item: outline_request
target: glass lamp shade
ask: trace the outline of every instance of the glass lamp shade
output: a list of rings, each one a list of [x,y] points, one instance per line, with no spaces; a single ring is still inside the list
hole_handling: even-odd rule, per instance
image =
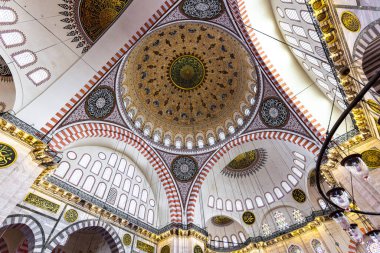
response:
[[[336,211],[332,213],[331,212],[330,216],[335,222],[341,226],[343,230],[349,230],[350,227],[350,223],[348,219],[344,214],[342,211]]]
[[[341,161],[341,165],[345,167],[346,169],[352,173],[361,177],[366,180],[367,180],[369,175],[369,171],[368,167],[361,158],[361,155],[359,154],[353,154],[346,157]]]
[[[343,209],[348,209],[351,202],[351,200],[348,194],[343,187],[336,187],[330,190],[326,193],[330,200],[335,204]]]
[[[359,228],[357,224],[350,224],[348,231],[349,236],[350,234],[351,239],[357,243],[361,243],[363,240],[363,234]]]

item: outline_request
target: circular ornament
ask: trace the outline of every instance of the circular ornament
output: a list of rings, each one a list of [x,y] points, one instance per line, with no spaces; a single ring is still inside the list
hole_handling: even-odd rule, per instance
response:
[[[242,218],[244,223],[248,225],[250,225],[254,224],[255,220],[255,216],[252,212],[248,211],[247,211],[243,213]]]
[[[191,157],[187,156],[177,156],[173,161],[171,165],[171,169],[173,174],[176,179],[183,182],[187,182],[191,180],[196,174],[198,170],[198,165],[196,161],[196,160]]]
[[[170,81],[177,87],[183,90],[190,90],[195,88],[200,85],[203,81],[205,77],[205,73],[206,71],[203,62],[198,58],[192,55],[184,55],[178,57],[174,59],[169,68],[169,73],[168,73]]]
[[[11,166],[17,159],[17,153],[15,149],[9,145],[5,143],[0,142],[0,169],[2,169]]]
[[[86,112],[88,116],[92,119],[103,119],[109,116],[112,112],[115,105],[115,97],[114,92],[110,87],[104,86],[100,86],[94,90],[89,96],[86,101]]]
[[[221,15],[223,11],[223,6],[220,0],[185,0],[182,5],[181,8],[182,12],[187,16],[191,18],[206,20],[213,19]]]
[[[124,245],[128,246],[131,245],[132,239],[130,234],[124,234],[123,238],[122,240]]]
[[[203,253],[203,252],[202,248],[198,245],[197,244],[194,248],[194,253]]]
[[[260,114],[262,120],[267,126],[272,127],[280,127],[284,126],[287,122],[289,117],[289,112],[286,106],[283,102],[276,98],[272,97],[266,99],[263,103],[261,107]]]
[[[219,226],[227,226],[233,223],[233,220],[226,216],[218,215],[220,216],[216,216],[211,219],[211,221],[214,225]]]
[[[67,222],[71,223],[75,222],[78,218],[78,213],[77,211],[73,209],[70,209],[65,213],[64,218]]]
[[[361,155],[363,160],[367,166],[371,169],[375,169],[380,167],[380,151],[378,150],[366,150],[368,151],[364,151]]]
[[[299,203],[304,203],[306,200],[306,196],[305,192],[300,189],[295,189],[292,191],[292,195],[294,199],[295,200]]]
[[[360,30],[361,24],[360,26],[360,21],[357,16],[353,13],[349,11],[346,11],[341,14],[341,21],[346,29],[347,29],[352,32],[357,32]]]
[[[161,253],[170,253],[170,247],[171,246],[167,245],[165,246],[161,249]]]
[[[260,149],[252,150],[241,154],[234,158],[227,166],[222,169],[222,174],[227,176],[236,178],[237,177],[243,177],[251,175],[255,173],[261,169],[264,165],[266,161],[267,157],[267,153],[264,149]]]

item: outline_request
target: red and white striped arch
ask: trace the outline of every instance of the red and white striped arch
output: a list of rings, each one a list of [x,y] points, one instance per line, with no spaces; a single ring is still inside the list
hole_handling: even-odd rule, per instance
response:
[[[80,139],[95,137],[106,137],[125,142],[125,143],[134,147],[147,159],[157,174],[165,190],[169,202],[170,220],[173,222],[182,222],[182,209],[179,194],[175,186],[174,181],[171,177],[168,169],[164,163],[152,148],[139,137],[131,132],[120,127],[104,123],[82,123],[80,124],[71,126],[61,130],[59,132],[55,133],[49,145],[52,149],[57,151],[61,150],[66,146]]]
[[[275,68],[266,54],[263,50],[261,45],[253,29],[247,13],[245,5],[245,0],[227,0],[237,24],[252,52],[256,57],[263,69],[269,77],[274,85],[284,98],[310,130],[314,133],[319,140],[323,141],[325,137],[325,130],[321,124],[317,122],[317,120],[313,118],[311,114],[301,103],[281,77],[276,68]]]
[[[314,154],[318,154],[320,147],[315,142],[302,136],[292,133],[281,131],[272,131],[262,131],[254,132],[243,135],[238,138],[233,140],[226,144],[212,155],[209,159],[202,167],[198,175],[193,184],[186,208],[187,220],[188,224],[194,222],[194,218],[195,208],[199,193],[201,190],[202,185],[206,178],[209,172],[213,169],[215,164],[226,155],[228,156],[229,151],[233,148],[248,142],[252,142],[256,140],[281,140],[296,144]]]

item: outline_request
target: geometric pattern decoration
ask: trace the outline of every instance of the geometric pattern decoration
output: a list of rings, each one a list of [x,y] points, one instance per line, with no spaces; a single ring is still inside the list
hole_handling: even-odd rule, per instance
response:
[[[197,244],[194,248],[194,253],[203,253],[203,252],[202,248],[198,245]]]
[[[70,235],[78,231],[91,231],[91,234],[95,232],[100,234],[107,243],[110,248],[112,253],[125,253],[124,248],[120,239],[118,235],[113,227],[107,223],[101,220],[95,219],[89,219],[91,220],[86,220],[75,223],[67,227],[61,231],[51,240],[49,244],[46,245],[46,252],[51,252],[59,245],[64,241],[68,239]]]
[[[99,86],[90,94],[86,101],[86,112],[88,116],[92,119],[97,119],[95,120],[103,119],[109,116],[112,112],[115,105],[115,97],[114,93],[112,89],[106,86]]]
[[[270,97],[265,100],[262,104],[261,108],[260,113],[261,118],[266,125],[270,127],[274,127],[275,128],[284,126],[287,122],[289,117],[289,112],[286,106],[283,102],[278,99],[274,97]]]
[[[25,202],[37,207],[48,211],[56,214],[59,208],[61,206],[57,204],[43,198],[39,196],[32,193],[28,193],[24,200]]]
[[[184,0],[181,6],[181,9],[182,13],[190,18],[200,19],[205,20],[213,19],[221,15],[224,9],[224,6],[220,0]]]
[[[372,149],[370,150],[364,151],[361,155],[363,160],[365,163],[369,168],[369,169],[373,169],[380,168],[380,151],[378,150]]]
[[[295,200],[299,203],[304,203],[306,200],[306,196],[305,192],[300,189],[295,189],[292,191],[292,195],[294,199]]]
[[[252,150],[239,155],[234,158],[227,166],[222,169],[221,173],[227,176],[236,178],[237,177],[243,177],[247,176],[252,175],[261,169],[264,165],[267,158],[267,153],[265,150],[260,148],[261,149]]]
[[[197,161],[193,158],[189,156],[177,156],[173,161],[171,165],[171,170],[173,174],[174,177],[178,180],[182,182],[186,182],[192,180],[196,174],[198,170],[198,166]]]
[[[78,213],[77,211],[73,209],[69,209],[64,215],[64,219],[68,222],[71,223],[75,222],[78,218]]]
[[[0,169],[8,167],[14,163],[17,159],[17,153],[15,149],[9,145],[5,143],[0,142]]]
[[[123,239],[123,244],[127,246],[131,245],[132,239],[130,234],[126,234],[124,235],[122,241]]]
[[[344,11],[341,15],[341,21],[344,27],[350,31],[352,32],[356,32],[360,31],[360,26],[361,28],[360,21],[357,16],[353,13],[349,11]]]

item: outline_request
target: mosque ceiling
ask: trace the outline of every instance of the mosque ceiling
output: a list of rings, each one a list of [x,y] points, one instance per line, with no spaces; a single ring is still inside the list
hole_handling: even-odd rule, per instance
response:
[[[74,108],[53,131],[58,132],[65,128],[91,122],[116,125],[138,136],[153,149],[163,162],[174,180],[184,206],[200,169],[217,153],[218,149],[237,138],[253,132],[268,131],[295,134],[316,142],[320,141],[295,111],[295,107],[282,97],[281,93],[265,71],[265,65],[261,65],[239,33],[233,28],[234,18],[228,18],[225,6],[218,8],[220,1],[210,1],[208,7],[201,1],[188,0],[175,7],[114,66]],[[248,177],[266,166],[266,161],[274,158],[263,149],[256,149],[238,156],[219,173],[232,178]],[[205,16],[207,21],[198,20]]]

